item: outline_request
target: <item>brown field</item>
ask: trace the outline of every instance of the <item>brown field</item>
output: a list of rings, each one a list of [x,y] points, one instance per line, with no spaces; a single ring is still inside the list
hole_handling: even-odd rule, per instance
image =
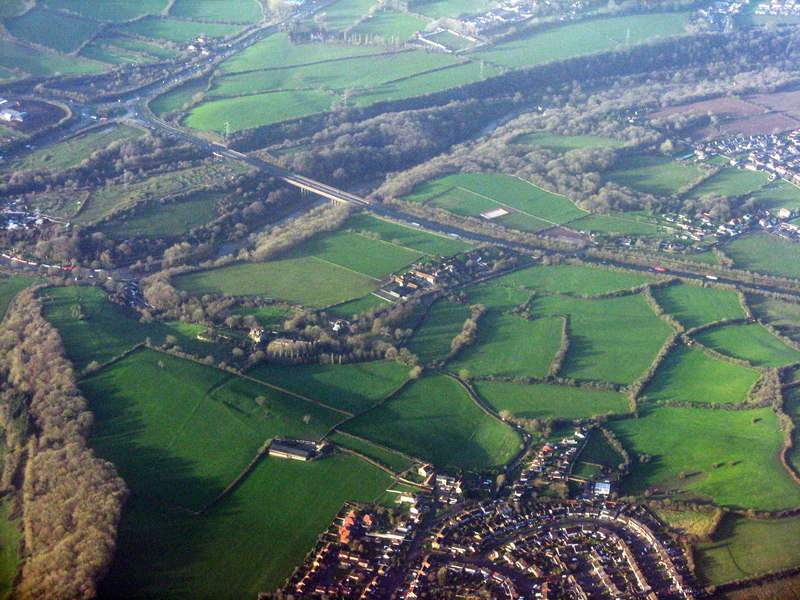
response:
[[[663,118],[675,114],[701,114],[710,113],[723,118],[739,118],[762,114],[768,111],[767,109],[737,98],[720,98],[716,99],[675,106],[667,107],[651,114],[651,118]]]
[[[3,107],[5,107],[28,113],[22,122],[13,121],[9,122],[3,122],[4,126],[15,131],[26,134],[33,133],[43,128],[56,123],[66,116],[65,110],[55,105],[36,100],[22,100],[18,102],[10,102]]]
[[[748,135],[756,135],[776,133],[800,129],[800,121],[791,118],[781,114],[774,113],[738,119],[726,123],[721,126],[721,130],[729,134]]]
[[[768,94],[763,94],[750,97],[747,99],[754,103],[765,107],[771,110],[779,112],[783,112],[791,116],[800,117],[800,91],[790,91],[786,92],[780,92]]]

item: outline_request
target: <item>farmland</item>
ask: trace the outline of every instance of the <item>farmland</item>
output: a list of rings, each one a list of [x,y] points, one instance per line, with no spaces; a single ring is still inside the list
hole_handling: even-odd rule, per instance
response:
[[[468,250],[471,246],[469,243],[451,238],[422,231],[403,224],[395,223],[361,213],[355,215],[348,220],[346,227],[351,231],[369,236],[375,236],[382,241],[432,255],[438,255],[447,256]]]
[[[161,18],[148,17],[120,27],[122,32],[133,34],[174,43],[188,42],[199,36],[224,37],[238,32],[241,28],[237,26],[217,23],[205,23],[165,19]]]
[[[643,392],[650,399],[668,402],[725,403],[743,402],[759,377],[758,373],[746,368],[721,361],[705,354],[701,349],[679,346],[672,351],[659,366],[658,370]]]
[[[386,361],[340,365],[305,365],[301,366],[261,365],[249,371],[247,375],[268,384],[340,409],[356,413],[365,410],[386,397],[408,379],[408,368],[397,363]]]
[[[470,310],[468,306],[455,304],[447,300],[438,300],[429,310],[409,341],[408,348],[419,357],[421,363],[426,364],[434,360],[443,358],[450,352],[452,339],[460,333],[464,322],[470,315]]]
[[[644,276],[579,265],[557,265],[553,266],[535,266],[493,279],[490,284],[517,287],[544,292],[580,296],[587,296],[603,294],[633,288],[649,282],[650,278]]]
[[[576,230],[615,236],[624,235],[632,235],[652,237],[671,237],[674,230],[665,226],[659,225],[627,215],[599,214],[589,214],[564,225]]]
[[[363,437],[433,463],[444,468],[487,468],[506,464],[519,449],[519,438],[513,430],[488,415],[475,405],[458,383],[442,375],[425,377],[413,382],[390,400],[348,422],[342,427],[343,431]]]
[[[795,341],[800,341],[800,304],[786,299],[776,298],[752,294],[748,296],[748,302],[754,315],[765,322],[780,330],[782,334]]]
[[[316,438],[343,416],[251,381],[232,376],[228,373],[168,355],[145,350],[139,350],[81,382],[81,387],[96,418],[90,441],[96,452],[114,463],[122,476],[133,490],[168,503],[199,510],[221,493],[245,468],[267,439],[280,435]],[[259,404],[254,401],[259,396],[266,399]]]
[[[0,272],[0,322],[3,319],[9,306],[18,293],[32,285],[36,280],[34,277],[22,275],[6,275]]]
[[[374,308],[378,308],[385,307],[389,301],[371,293],[359,298],[327,307],[328,314],[343,319],[350,319]]]
[[[37,3],[48,8],[73,13],[89,19],[116,22],[124,22],[148,14],[157,14],[166,8],[169,0],[140,0],[134,3],[127,0],[82,0],[78,4],[72,0],[41,0]]]
[[[425,15],[430,18],[437,19],[443,17],[457,17],[462,14],[479,13],[491,9],[495,4],[487,0],[479,0],[475,1],[465,0],[417,0],[410,3],[410,7],[414,12]]]
[[[800,189],[792,184],[782,179],[777,179],[752,194],[753,199],[757,202],[758,206],[766,210],[778,210],[781,208],[786,208],[790,210],[796,210],[800,209]]]
[[[154,237],[169,237],[181,235],[212,220],[218,216],[216,209],[220,198],[211,192],[180,203],[148,205],[138,209],[133,216],[128,216],[121,220],[114,220],[101,226],[102,230],[115,237],[126,238],[137,236]]]
[[[613,148],[623,146],[625,142],[608,137],[596,136],[565,136],[552,134],[544,132],[524,134],[514,139],[513,143],[527,145],[545,148],[559,153],[563,153],[571,150],[592,147],[609,147]]]
[[[700,573],[707,583],[717,584],[734,580],[750,578],[758,575],[796,566],[800,559],[800,546],[796,543],[800,536],[800,518],[796,517],[772,520],[757,520],[731,515],[723,520],[714,536],[714,541],[700,545],[695,555]]]
[[[735,238],[723,247],[724,252],[732,258],[736,267],[769,275],[800,279],[800,265],[795,259],[797,250],[796,243],[766,232],[760,232]]]
[[[22,534],[19,528],[18,519],[12,517],[12,503],[9,498],[0,504],[0,539],[3,543],[0,547],[0,598],[7,599],[12,591],[20,560],[19,550],[22,539]]]
[[[790,347],[759,324],[755,323],[718,327],[703,331],[695,337],[699,342],[723,354],[747,361],[751,364],[758,367],[774,367],[783,366],[800,361],[800,351]]]
[[[276,459],[264,459],[232,494],[201,517],[179,512],[141,496],[130,498],[123,515],[116,558],[100,592],[100,597],[109,600],[157,597],[172,600],[191,597],[201,600],[222,599],[230,600],[257,596],[259,592],[275,590],[312,546],[318,534],[324,530],[345,501],[372,502],[391,483],[390,477],[359,458],[339,455],[323,460],[306,463]]]
[[[58,51],[68,53],[76,50],[93,35],[99,31],[100,25],[90,21],[76,18],[60,13],[35,8],[16,18],[6,20],[5,25],[9,32],[17,38],[46,45]]]
[[[682,165],[668,158],[640,155],[622,158],[610,171],[604,174],[608,180],[641,192],[648,193],[658,196],[669,196],[678,193],[680,189],[691,183],[701,175],[700,170],[693,166]]]
[[[614,414],[624,414],[629,412],[628,402],[622,394],[617,392],[597,391],[573,387],[545,384],[528,385],[504,382],[479,381],[475,383],[475,387],[480,396],[497,412],[508,411],[518,418],[531,419],[553,419],[566,420],[587,419],[597,415]]]
[[[513,38],[472,54],[491,63],[508,68],[519,68],[581,55],[618,49],[627,42],[637,42],[656,37],[683,34],[684,13],[655,14],[638,15],[601,19],[557,27],[541,32],[525,32]]]
[[[733,291],[702,287],[682,283],[653,289],[653,295],[663,310],[676,318],[685,328],[690,329],[725,319],[745,318],[745,314],[738,295]]]
[[[262,10],[257,0],[177,0],[172,6],[170,12],[171,16],[178,18],[228,22],[249,23],[258,22],[262,17]]]
[[[562,319],[555,317],[544,317],[530,321],[491,310],[478,322],[478,333],[474,344],[460,352],[448,366],[453,370],[467,369],[472,376],[480,376],[493,375],[507,377],[543,377],[547,375],[549,365],[561,342],[562,328]]]
[[[420,186],[403,200],[423,203],[448,210],[458,215],[477,217],[483,212],[498,209],[508,210],[510,214],[495,218],[498,223],[526,230],[535,231],[578,218],[586,214],[566,198],[546,191],[534,185],[510,176],[495,174],[459,174],[448,176],[428,182]]]
[[[646,370],[669,335],[670,328],[658,318],[640,296],[626,296],[595,300],[587,300],[548,296],[536,298],[531,309],[532,314],[545,315],[568,315],[569,321],[570,348],[560,374],[570,378],[606,381],[628,385],[635,380]]]
[[[417,32],[425,28],[428,22],[415,16],[403,14],[389,10],[384,10],[376,13],[352,29],[352,33],[370,36],[376,36],[388,38],[396,38],[400,40],[405,40],[410,38]]]
[[[34,76],[50,77],[59,74],[83,74],[98,73],[108,69],[108,65],[59,55],[54,53],[46,52],[19,45],[7,40],[0,40],[0,65],[7,68],[12,67]]]
[[[698,199],[708,195],[716,195],[728,197],[738,197],[748,195],[764,186],[768,180],[768,174],[761,172],[728,168],[721,171],[694,188],[687,194],[688,198]]]
[[[650,487],[666,490],[684,490],[688,493],[710,498],[720,506],[773,510],[794,507],[800,503],[800,491],[776,458],[782,439],[775,414],[769,408],[741,411],[724,411],[694,408],[663,407],[640,407],[640,418],[610,423],[611,427],[629,451],[648,454],[654,458],[650,462],[634,464],[630,477],[626,480],[623,491],[627,493],[641,493]]]
[[[363,455],[388,467],[397,472],[402,471],[412,465],[414,461],[395,451],[380,446],[374,443],[347,435],[337,431],[325,438],[327,442],[331,442],[342,448],[348,449]]]

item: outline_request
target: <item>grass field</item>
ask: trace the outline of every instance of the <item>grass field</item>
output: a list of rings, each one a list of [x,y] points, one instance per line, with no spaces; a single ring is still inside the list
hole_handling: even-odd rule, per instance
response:
[[[29,287],[36,282],[36,278],[31,276],[21,275],[6,275],[0,272],[0,322],[4,318],[9,306],[18,293]]]
[[[800,388],[795,387],[784,390],[784,411],[792,420],[795,425],[793,433],[793,446],[788,454],[788,459],[796,469],[800,469]]]
[[[448,210],[459,215],[477,217],[483,212],[500,208],[508,210],[510,214],[494,219],[497,223],[534,231],[542,229],[578,218],[586,214],[565,197],[553,194],[524,181],[510,176],[498,174],[465,174],[446,176],[423,184],[403,199],[410,201],[423,203]]]
[[[127,503],[122,519],[116,556],[110,572],[103,582],[99,596],[103,600],[142,600],[146,598],[213,600],[238,600],[257,597],[260,592],[273,592],[300,562],[345,501],[372,502],[392,482],[389,476],[359,458],[338,455],[327,459],[305,463],[276,459],[264,459],[235,491],[207,514],[197,517],[172,510],[135,494]]]
[[[137,314],[109,301],[103,291],[97,287],[61,287],[44,289],[40,294],[44,304],[43,314],[57,329],[62,339],[67,356],[79,370],[95,360],[102,364],[150,338],[153,344],[163,344],[167,336],[172,335],[183,349],[204,356],[223,352],[224,348],[197,340],[182,333],[177,326],[155,322],[148,324],[140,323]]]
[[[609,147],[614,148],[623,146],[626,142],[607,137],[597,136],[567,136],[552,134],[544,132],[530,133],[521,135],[513,140],[513,143],[545,148],[556,152],[563,153],[571,150],[592,147]]]
[[[386,300],[371,293],[362,297],[333,306],[327,307],[326,312],[332,316],[348,320],[369,310],[375,308],[387,307],[390,303]]]
[[[575,230],[616,236],[627,235],[636,235],[656,237],[671,237],[674,231],[672,228],[637,219],[629,215],[597,214],[591,214],[569,222],[564,225]]]
[[[358,25],[352,28],[352,33],[371,36],[380,36],[388,39],[392,38],[396,38],[402,41],[406,40],[413,36],[416,32],[421,31],[428,23],[428,21],[414,16],[400,13],[389,10],[384,10],[377,13]]]
[[[640,418],[613,422],[610,426],[628,450],[637,454],[645,453],[653,457],[649,463],[633,463],[631,474],[626,480],[623,493],[640,493],[651,486],[666,490],[683,490],[712,499],[718,506],[775,510],[800,506],[800,491],[776,459],[782,440],[775,414],[768,408],[755,410],[737,411],[668,407],[640,407]]]
[[[673,350],[660,365],[654,376],[644,390],[644,394],[651,399],[672,402],[688,402],[733,403],[745,400],[749,391],[759,378],[757,372],[710,357],[700,349],[683,346],[679,346]]]
[[[178,18],[195,19],[211,21],[247,23],[254,23],[260,21],[262,17],[261,6],[257,0],[176,0],[170,11],[170,15]]]
[[[448,365],[449,370],[456,372],[466,368],[472,376],[482,376],[493,375],[507,377],[545,377],[548,373],[548,367],[561,342],[563,321],[556,317],[544,317],[529,321],[520,317],[503,314],[495,310],[490,310],[480,319],[475,344],[461,351]]]
[[[407,344],[408,349],[418,356],[421,364],[426,364],[434,360],[443,358],[450,352],[452,339],[461,332],[464,321],[470,316],[469,306],[456,304],[444,299],[439,299],[428,311],[419,327],[418,326]]]
[[[776,211],[782,208],[786,208],[790,210],[796,210],[800,209],[800,188],[782,179],[776,179],[751,195],[761,208],[772,211]]]
[[[370,9],[374,6],[374,0],[339,0],[326,6],[324,11],[324,15],[321,19],[328,29],[337,31],[348,28],[352,25],[361,17],[367,14]]]
[[[757,520],[731,515],[722,520],[712,543],[701,544],[695,551],[695,560],[702,580],[708,584],[719,584],[734,580],[751,578],[761,574],[800,566],[800,517],[770,520]]]
[[[355,46],[314,43],[300,44],[293,44],[286,33],[276,33],[238,53],[221,63],[220,69],[223,73],[228,74],[271,68],[282,68],[324,61],[346,58],[354,56],[380,54],[383,50],[369,46]]]
[[[490,285],[500,285],[517,287],[544,292],[581,296],[597,295],[632,288],[651,281],[649,277],[587,266],[575,265],[557,265],[553,266],[534,266],[491,280]]]
[[[430,18],[437,19],[444,17],[450,17],[454,18],[464,14],[475,14],[487,11],[496,6],[495,3],[488,0],[417,0],[408,4],[412,12],[422,14]]]
[[[560,374],[569,378],[607,381],[622,384],[630,384],[646,370],[669,335],[671,329],[654,314],[641,296],[627,296],[596,300],[575,299],[549,296],[536,298],[531,309],[532,314],[549,315],[565,314],[569,316],[569,328],[570,346]]]
[[[168,5],[168,0],[139,0],[135,3],[128,0],[82,0],[78,2],[71,0],[39,0],[38,4],[49,8],[73,13],[89,19],[112,22],[124,22],[148,14],[158,14]]]
[[[195,129],[224,132],[228,123],[231,131],[237,131],[301,117],[328,110],[333,102],[335,96],[320,90],[302,90],[277,92],[233,98],[220,99],[200,104],[192,109],[183,124]]]
[[[319,365],[287,366],[267,364],[259,366],[249,371],[247,375],[271,385],[276,386],[340,409],[356,413],[365,410],[386,397],[408,379],[409,368],[398,363],[386,361],[336,365]]]
[[[341,447],[349,449],[359,453],[380,463],[392,469],[396,472],[400,472],[406,469],[413,464],[413,461],[396,452],[381,447],[373,443],[358,439],[335,431],[331,436],[327,437],[326,441],[332,442]]]
[[[797,279],[800,279],[800,263],[796,260],[800,246],[796,243],[766,232],[759,232],[735,238],[723,247],[723,251],[733,260],[736,267],[765,274]]]
[[[181,110],[187,105],[191,103],[195,94],[201,93],[205,90],[207,83],[206,79],[193,79],[154,98],[149,104],[150,109],[156,114],[160,116],[164,115],[170,112]]]
[[[687,193],[685,197],[697,199],[710,195],[730,197],[738,197],[750,194],[764,186],[768,182],[769,176],[763,172],[731,168],[727,168],[716,174]]]
[[[472,245],[466,242],[441,235],[425,232],[409,226],[390,222],[364,213],[360,213],[351,217],[346,224],[346,228],[351,231],[368,235],[376,235],[380,240],[432,255],[448,256],[471,249]]]
[[[645,14],[594,20],[556,27],[540,33],[534,32],[523,32],[518,36],[470,55],[501,66],[513,69],[588,54],[619,49],[628,43],[634,44],[653,37],[676,35],[684,33],[683,24],[687,13],[650,13]]]
[[[479,395],[497,412],[508,410],[517,418],[555,419],[568,420],[587,419],[597,415],[614,414],[623,414],[629,412],[628,400],[619,392],[596,391],[572,387],[544,384],[527,385],[501,382],[478,381],[474,384]]]
[[[748,294],[748,304],[756,317],[779,329],[782,334],[796,341],[800,341],[800,303],[780,298]]]
[[[218,37],[224,37],[238,32],[241,28],[235,25],[174,20],[161,18],[146,18],[121,27],[121,31],[128,33],[175,43],[183,43],[188,42],[199,36]]]
[[[639,156],[624,157],[609,171],[605,173],[605,177],[609,180],[632,189],[658,196],[668,196],[676,194],[683,187],[687,185],[700,176],[701,171],[693,166],[685,166],[665,157],[638,155]]]
[[[745,314],[737,293],[733,291],[702,287],[686,284],[677,284],[653,289],[653,294],[660,306],[668,313],[674,316],[684,327],[688,329],[712,323],[723,319],[738,318],[744,318]]]
[[[18,520],[10,520],[12,507],[11,500],[7,499],[0,504],[0,599],[4,600],[8,598],[13,588],[20,561],[19,555],[20,545],[23,537]]]
[[[800,361],[800,351],[790,347],[759,324],[755,323],[741,325],[718,327],[701,332],[696,338],[701,343],[721,353],[745,360],[757,367],[774,367],[783,366]]]
[[[127,216],[122,219],[115,219],[102,225],[101,230],[112,236],[119,238],[125,238],[137,236],[152,237],[172,237],[181,235],[188,232],[192,229],[203,225],[216,218],[218,214],[216,209],[220,199],[216,194],[208,192],[192,199],[178,203],[148,205],[141,208],[132,216]]]
[[[21,70],[33,76],[50,77],[60,74],[71,75],[99,73],[108,70],[108,65],[101,64],[48,52],[44,52],[25,47],[6,40],[0,40],[0,66]]]
[[[245,468],[267,439],[280,435],[317,439],[343,416],[268,387],[207,366],[148,350],[139,350],[81,382],[80,386],[95,417],[90,443],[98,454],[114,463],[132,491],[198,511],[224,490]],[[257,396],[266,398],[261,406],[255,400]],[[304,424],[305,415],[311,416],[309,422]]]
[[[227,75],[215,81],[214,85],[208,93],[208,97],[233,96],[283,90],[317,89],[342,90],[349,88],[371,88],[386,82],[411,76],[418,73],[457,64],[458,60],[448,55],[431,53],[420,51],[405,51],[362,57],[355,57],[332,61]]]
[[[53,12],[38,8],[34,8],[21,16],[8,20],[4,23],[7,30],[18,39],[25,40],[50,47],[60,52],[68,53],[74,51],[83,43],[100,30],[100,24],[91,21],[75,18],[61,13]]]
[[[114,142],[143,135],[142,131],[123,125],[106,127],[68,140],[36,150],[20,158],[6,162],[2,165],[3,170],[44,169],[64,169],[78,165],[81,161],[89,157],[96,151],[104,149]]]
[[[96,40],[83,47],[80,52],[80,56],[114,65],[122,65],[137,64],[155,61],[154,57],[147,55],[143,56],[139,54],[114,46],[108,44],[105,39]]]
[[[424,377],[414,382],[389,401],[345,424],[343,430],[401,451],[412,456],[427,460],[442,468],[487,468],[506,464],[518,452],[520,439],[512,429],[489,416],[473,403],[460,385],[448,377],[437,375]]]

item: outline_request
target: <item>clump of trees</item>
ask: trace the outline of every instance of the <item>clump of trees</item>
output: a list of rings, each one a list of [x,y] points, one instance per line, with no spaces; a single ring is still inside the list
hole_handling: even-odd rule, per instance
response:
[[[486,308],[481,304],[470,305],[471,315],[463,322],[462,329],[451,341],[451,349],[446,359],[451,359],[464,349],[474,344],[476,339],[479,319],[484,315]]]
[[[94,598],[97,582],[109,568],[114,552],[117,527],[127,490],[112,464],[94,455],[86,441],[93,418],[76,385],[72,367],[66,359],[57,333],[41,314],[41,304],[31,290],[17,297],[0,331],[0,377],[2,381],[0,417],[8,459],[3,461],[2,482],[4,491],[12,493],[21,506],[24,535],[24,561],[16,589],[17,597],[46,600]]]

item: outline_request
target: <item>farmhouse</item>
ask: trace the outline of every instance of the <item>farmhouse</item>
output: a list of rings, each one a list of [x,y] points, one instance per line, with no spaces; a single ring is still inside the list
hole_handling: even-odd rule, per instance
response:
[[[316,453],[316,447],[312,444],[308,442],[289,440],[274,440],[269,447],[269,456],[273,457],[282,458],[293,460],[308,461],[314,457]]]

